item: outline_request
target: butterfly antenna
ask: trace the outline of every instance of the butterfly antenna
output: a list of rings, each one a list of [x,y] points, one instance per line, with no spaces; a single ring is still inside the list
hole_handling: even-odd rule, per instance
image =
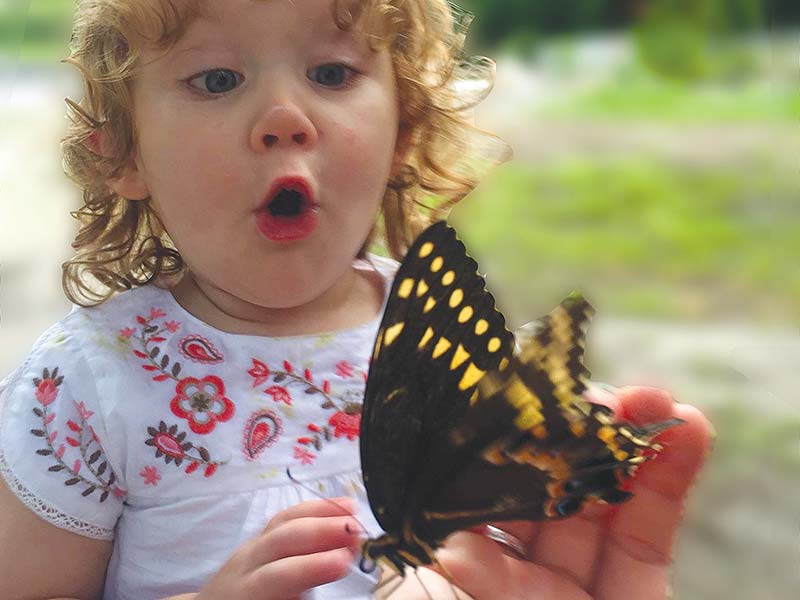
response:
[[[432,555],[433,563],[437,568],[441,570],[441,573],[447,581],[453,594],[454,600],[460,600],[457,592],[455,587],[453,583],[453,578],[451,574],[441,562],[434,556]]]
[[[387,594],[381,597],[386,600],[401,586],[404,579],[405,578],[396,572],[392,572],[388,578],[384,581],[380,583],[374,588],[373,593],[374,594],[386,587],[389,583],[396,582],[395,584]]]
[[[348,513],[349,511],[340,504],[329,498],[324,496],[319,492],[296,478],[291,474],[289,466],[286,469],[286,473],[289,479],[294,483],[305,489],[314,495],[340,508],[343,512]],[[360,534],[369,537],[368,531],[364,525],[355,515],[351,515],[351,518],[356,521],[361,528]],[[352,533],[348,523],[345,526],[347,533]]]
[[[415,567],[414,572],[415,576],[429,600],[434,600],[434,599],[427,587],[420,576],[418,571]],[[456,600],[458,600],[458,598],[456,595]],[[453,587],[451,583],[451,588]]]

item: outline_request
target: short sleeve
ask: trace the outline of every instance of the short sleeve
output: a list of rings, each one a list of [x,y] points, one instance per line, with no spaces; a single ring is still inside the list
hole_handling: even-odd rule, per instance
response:
[[[61,528],[95,539],[112,539],[115,524],[121,513],[126,491],[108,461],[105,449],[107,439],[93,378],[81,354],[80,343],[57,324],[39,338],[25,362],[0,385],[0,471],[8,486],[24,504],[45,520]]]

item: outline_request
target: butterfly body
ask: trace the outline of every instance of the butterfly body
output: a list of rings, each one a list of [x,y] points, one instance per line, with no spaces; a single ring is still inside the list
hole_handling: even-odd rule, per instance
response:
[[[593,309],[582,297],[572,295],[541,321],[539,328],[515,350],[515,339],[462,243],[444,222],[430,226],[415,241],[398,270],[375,343],[362,412],[360,448],[363,474],[371,509],[386,534],[363,544],[364,559],[384,561],[401,576],[406,565],[417,567],[433,563],[435,551],[451,533],[490,521],[558,519],[574,514],[588,501],[615,503],[629,498],[623,483],[637,467],[659,449],[649,439],[673,421],[644,428],[615,423],[611,411],[582,399],[589,373],[583,364],[584,337]]]

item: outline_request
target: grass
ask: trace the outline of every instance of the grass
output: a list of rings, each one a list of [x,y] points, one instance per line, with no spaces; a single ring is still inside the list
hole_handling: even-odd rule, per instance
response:
[[[795,241],[800,238],[800,209],[795,202],[796,186],[754,169],[672,167],[656,161],[632,159],[613,161],[574,161],[539,168],[512,164],[503,167],[458,208],[454,214],[475,254],[494,261],[491,273],[516,297],[528,298],[545,295],[550,302],[578,287],[614,312],[651,317],[707,318],[762,315],[765,319],[793,315],[800,302],[800,274]]]
[[[664,79],[646,78],[622,83],[616,81],[605,84],[552,105],[537,108],[537,114],[548,117],[590,119],[611,118],[631,120],[666,121],[684,123],[701,123],[718,122],[733,123],[789,121],[794,122],[800,112],[800,95],[795,86],[775,87],[756,83],[736,85],[712,84],[688,86]]]

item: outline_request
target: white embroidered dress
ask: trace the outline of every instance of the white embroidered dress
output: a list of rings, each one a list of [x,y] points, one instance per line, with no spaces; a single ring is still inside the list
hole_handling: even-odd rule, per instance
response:
[[[329,334],[275,338],[230,334],[214,329],[186,312],[167,291],[150,286],[124,293],[93,309],[77,308],[41,336],[23,365],[0,384],[0,471],[10,489],[39,516],[59,527],[93,538],[115,541],[106,581],[105,598],[148,600],[199,589],[239,545],[260,532],[275,513],[316,495],[287,479],[286,469],[324,497],[351,496],[357,499],[358,516],[373,536],[380,532],[369,510],[359,468],[358,431],[368,362],[381,314],[362,326]],[[367,598],[375,580],[359,571],[356,565],[344,580],[315,589],[308,598]],[[386,298],[397,263],[384,258],[370,257],[385,281]]]

